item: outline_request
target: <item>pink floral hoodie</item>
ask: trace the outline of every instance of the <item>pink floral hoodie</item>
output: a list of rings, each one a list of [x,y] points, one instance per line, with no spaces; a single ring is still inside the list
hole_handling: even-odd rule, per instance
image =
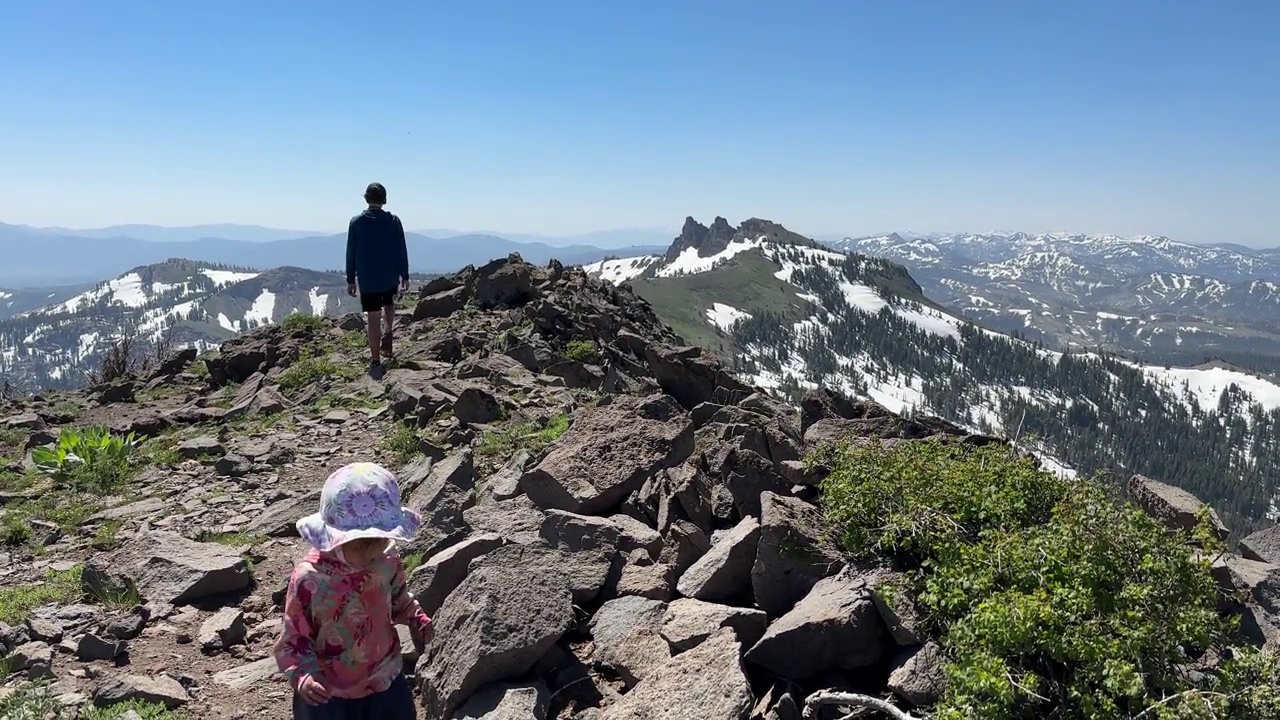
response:
[[[362,698],[386,690],[402,670],[401,647],[395,623],[426,631],[432,622],[408,591],[403,565],[397,553],[387,552],[366,567],[358,568],[344,562],[334,553],[312,549],[293,571],[285,598],[283,632],[273,648],[277,664],[295,689],[303,676],[314,675],[335,697]]]

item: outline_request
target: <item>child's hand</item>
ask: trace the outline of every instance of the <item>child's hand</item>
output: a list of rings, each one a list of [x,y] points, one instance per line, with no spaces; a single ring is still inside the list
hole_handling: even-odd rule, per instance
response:
[[[428,620],[414,627],[411,627],[410,635],[414,643],[416,653],[420,656],[424,654],[425,650],[425,644],[430,641],[434,634],[433,624]]]
[[[315,706],[326,703],[330,698],[330,692],[316,679],[310,675],[306,675],[299,681],[297,690],[299,695],[304,701],[310,705]]]

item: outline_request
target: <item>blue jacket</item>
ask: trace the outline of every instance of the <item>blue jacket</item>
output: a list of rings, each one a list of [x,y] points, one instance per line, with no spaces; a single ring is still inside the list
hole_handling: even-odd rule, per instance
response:
[[[346,252],[346,279],[348,284],[358,283],[361,294],[395,291],[401,281],[408,281],[409,273],[406,239],[400,218],[382,209],[371,208],[352,218],[349,224]]]

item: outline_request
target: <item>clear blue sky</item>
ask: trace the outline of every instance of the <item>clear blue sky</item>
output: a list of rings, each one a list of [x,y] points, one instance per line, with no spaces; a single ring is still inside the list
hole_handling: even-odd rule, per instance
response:
[[[1163,234],[1190,240],[1280,245],[1280,4],[1272,0],[1078,0],[767,0],[518,0],[339,2],[335,0],[180,2],[145,0],[43,0],[0,5],[0,222],[82,227],[131,222],[169,225],[226,222],[328,230],[344,227],[366,182],[381,179],[407,226],[568,233],[615,227],[677,226],[684,216],[768,217],[810,234],[921,230],[1060,230]]]

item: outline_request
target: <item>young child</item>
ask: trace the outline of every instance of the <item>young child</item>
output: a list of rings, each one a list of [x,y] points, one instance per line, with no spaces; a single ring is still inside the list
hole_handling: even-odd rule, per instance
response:
[[[359,462],[341,468],[328,477],[321,494],[320,512],[297,520],[298,533],[313,547],[291,574],[284,607],[283,633],[275,645],[276,662],[294,689],[293,712],[294,720],[338,720],[349,719],[405,720],[417,718],[415,702],[402,668],[401,646],[394,624],[406,624],[420,644],[431,637],[431,621],[407,589],[404,568],[393,543],[410,540],[422,523],[420,515],[402,505],[397,478],[378,464]]]

